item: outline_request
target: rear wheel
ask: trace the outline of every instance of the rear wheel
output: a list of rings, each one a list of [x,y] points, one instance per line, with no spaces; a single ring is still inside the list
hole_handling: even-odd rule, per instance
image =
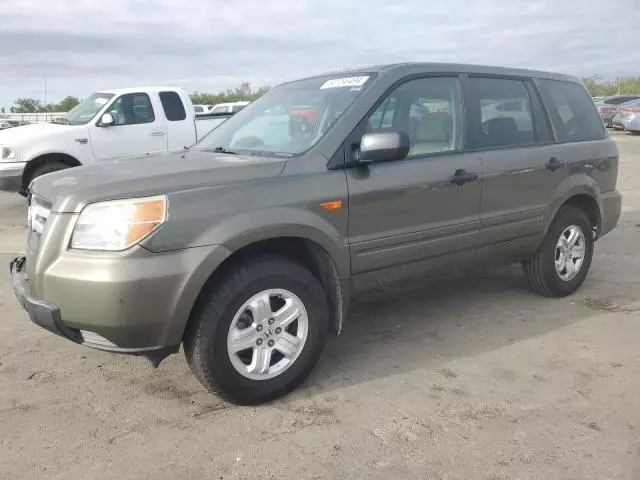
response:
[[[231,401],[242,404],[254,404],[264,402],[285,394],[301,383],[313,369],[323,349],[328,329],[328,311],[323,290],[316,278],[304,267],[288,259],[276,256],[261,256],[237,266],[204,300],[192,319],[184,339],[185,355],[192,370],[201,383],[210,391],[221,395]]]
[[[561,297],[569,295],[576,291],[584,281],[591,265],[594,243],[592,226],[588,217],[581,209],[571,206],[563,206],[557,214],[549,229],[541,247],[535,255],[523,263],[523,269],[526,279],[533,291],[548,297]]]

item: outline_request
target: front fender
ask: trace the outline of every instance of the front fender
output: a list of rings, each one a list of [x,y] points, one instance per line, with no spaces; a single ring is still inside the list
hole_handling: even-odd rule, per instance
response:
[[[83,164],[91,162],[93,158],[93,154],[88,129],[84,128],[80,129],[71,127],[71,130],[67,132],[57,132],[56,134],[34,139],[25,145],[20,146],[20,158],[26,162],[45,155],[56,154],[71,156]],[[86,139],[84,144],[79,142]]]
[[[175,220],[172,224],[170,212],[169,222],[155,235],[149,238],[144,244],[145,248],[157,252],[211,245],[221,245],[234,252],[255,243],[275,238],[292,237],[308,240],[316,244],[326,251],[335,265],[340,278],[348,278],[350,274],[350,261],[348,244],[341,230],[346,231],[347,211],[315,212],[302,207],[280,206],[271,206],[255,210],[249,210],[229,215],[211,215],[205,227],[192,237],[191,232],[199,222],[194,219]]]

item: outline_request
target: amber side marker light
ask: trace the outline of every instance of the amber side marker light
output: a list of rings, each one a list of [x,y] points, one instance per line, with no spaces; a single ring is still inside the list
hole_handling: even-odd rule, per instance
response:
[[[333,201],[330,201],[321,203],[320,205],[323,209],[328,210],[333,210],[342,208],[343,204],[342,200],[337,200]]]

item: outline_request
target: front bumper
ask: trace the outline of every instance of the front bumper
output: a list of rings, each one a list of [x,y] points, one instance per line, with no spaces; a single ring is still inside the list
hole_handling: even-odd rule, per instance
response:
[[[26,162],[0,162],[0,191],[15,192],[19,192],[22,188],[22,180]]]
[[[58,306],[51,302],[44,300],[35,299],[29,293],[27,277],[25,269],[26,258],[23,256],[14,258],[10,263],[9,268],[12,279],[12,284],[15,296],[19,302],[27,312],[32,322],[49,331],[55,334],[73,341],[77,343],[82,343],[83,339],[79,330],[69,328],[62,322]]]
[[[15,296],[25,309],[33,323],[55,334],[82,345],[111,352],[146,356],[152,360],[177,351],[192,308],[203,286],[211,273],[230,253],[225,247],[209,246],[156,254],[137,246],[128,257],[122,254],[102,257],[94,252],[64,255],[56,259],[48,266],[40,269],[38,257],[32,261],[19,256],[9,264]]]

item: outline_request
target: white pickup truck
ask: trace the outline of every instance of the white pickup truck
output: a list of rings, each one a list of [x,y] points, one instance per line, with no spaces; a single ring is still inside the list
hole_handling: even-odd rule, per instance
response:
[[[117,158],[142,156],[181,150],[192,145],[232,114],[196,116],[190,98],[183,89],[171,87],[144,87],[102,91],[89,96],[63,118],[56,119],[53,123],[25,125],[0,131],[0,190],[18,192],[25,194],[31,181],[38,176],[58,170]]]

